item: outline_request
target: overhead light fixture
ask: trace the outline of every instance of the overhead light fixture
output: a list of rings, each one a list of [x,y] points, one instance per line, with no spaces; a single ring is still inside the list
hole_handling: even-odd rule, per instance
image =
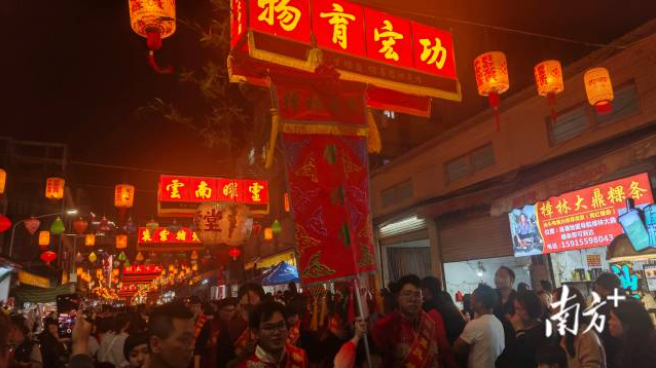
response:
[[[71,210],[67,210],[66,213],[68,215],[76,215],[78,214],[78,210],[76,209],[69,209]]]
[[[408,217],[395,222],[384,225],[379,228],[381,237],[388,237],[398,235],[415,231],[422,229],[426,226],[425,219],[412,216],[413,217]]]

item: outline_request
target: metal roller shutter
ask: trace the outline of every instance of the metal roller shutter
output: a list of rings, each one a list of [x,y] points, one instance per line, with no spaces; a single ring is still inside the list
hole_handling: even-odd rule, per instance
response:
[[[512,256],[512,244],[510,236],[510,228],[508,216],[499,216],[497,217],[488,216],[461,222],[441,225],[438,223],[441,254],[443,263],[498,257]]]

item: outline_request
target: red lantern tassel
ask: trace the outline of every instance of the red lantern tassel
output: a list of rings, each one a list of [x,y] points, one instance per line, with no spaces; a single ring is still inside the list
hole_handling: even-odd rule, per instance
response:
[[[169,66],[165,68],[161,68],[157,63],[155,57],[154,52],[160,49],[162,46],[161,33],[157,30],[147,31],[147,44],[149,49],[148,60],[151,67],[154,71],[160,74],[169,74],[174,71],[173,67]]]
[[[496,132],[500,132],[500,118],[499,114],[500,96],[497,92],[493,91],[488,94],[488,98],[489,106],[493,109],[495,118],[496,130]]]
[[[557,119],[557,115],[555,110],[556,94],[554,93],[551,93],[547,94],[547,100],[550,107],[551,117],[554,124],[556,123]]]

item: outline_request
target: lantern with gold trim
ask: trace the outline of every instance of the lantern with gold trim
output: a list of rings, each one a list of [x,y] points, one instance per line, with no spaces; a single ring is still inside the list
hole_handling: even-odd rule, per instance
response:
[[[172,67],[160,68],[156,62],[154,52],[158,50],[162,47],[162,39],[169,37],[176,31],[176,13],[175,0],[128,0],[131,26],[134,32],[141,36],[146,38],[149,51],[148,58],[150,66],[158,73],[166,74],[174,72]]]
[[[7,175],[5,170],[0,168],[0,198],[1,198],[5,191],[6,185],[6,179]]]
[[[590,105],[594,106],[595,110],[600,116],[612,112],[612,107],[611,102],[614,98],[613,88],[609,73],[606,68],[599,67],[597,68],[589,69],[584,75],[584,80],[587,97]]]
[[[43,250],[47,249],[50,243],[50,232],[45,230],[44,231],[40,231],[39,234],[38,243],[41,250]]]
[[[86,234],[85,237],[85,246],[89,247],[93,247],[95,244],[95,234]]]
[[[474,62],[475,76],[479,95],[488,97],[488,101],[490,106],[494,111],[496,126],[496,132],[500,131],[499,104],[500,106],[500,94],[505,93],[509,88],[509,79],[507,61],[504,53],[497,51],[492,51],[479,55]]]
[[[45,197],[51,200],[57,201],[62,199],[64,195],[65,179],[57,177],[51,177],[46,180]]]
[[[128,242],[128,236],[124,234],[118,234],[120,235],[116,235],[116,249],[123,249],[127,248]]]
[[[564,91],[564,84],[561,63],[557,60],[546,60],[539,63],[534,67],[534,76],[537,89],[539,96],[546,97],[550,108],[551,116],[554,122],[556,121],[557,117],[554,106],[556,99],[556,95]]]

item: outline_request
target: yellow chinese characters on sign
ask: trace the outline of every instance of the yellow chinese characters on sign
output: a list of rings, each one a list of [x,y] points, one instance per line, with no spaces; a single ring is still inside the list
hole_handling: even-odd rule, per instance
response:
[[[152,237],[149,230],[144,230],[142,234],[141,242],[152,242]]]
[[[430,65],[434,64],[438,69],[442,69],[447,59],[447,49],[443,47],[440,39],[436,37],[433,42],[429,39],[420,39],[419,42],[423,46],[423,50],[420,56],[421,61],[426,63]]]
[[[169,193],[169,197],[173,199],[180,199],[181,197],[180,192],[180,188],[185,187],[184,183],[183,183],[176,179],[174,179],[165,188],[168,193]]]
[[[261,202],[261,198],[260,193],[264,188],[260,183],[256,182],[249,186],[249,191],[252,195],[252,198],[253,202]]]
[[[272,27],[277,19],[281,28],[286,31],[293,31],[297,26],[301,17],[301,11],[297,8],[289,5],[290,0],[258,0],[257,5],[262,10],[257,19],[268,24]]]
[[[329,24],[333,25],[333,30],[332,43],[339,45],[342,49],[346,50],[348,46],[347,31],[347,27],[350,21],[355,21],[355,16],[344,12],[344,8],[339,4],[333,2],[333,12],[320,13],[320,18],[329,18]]]
[[[195,193],[196,198],[203,198],[207,199],[211,198],[212,194],[212,189],[208,184],[206,181],[201,181],[198,185],[197,189]]]
[[[405,37],[399,33],[394,31],[392,23],[388,20],[383,20],[383,26],[380,31],[377,27],[374,31],[374,41],[381,41],[382,45],[378,52],[384,55],[385,58],[389,60],[399,61],[399,54],[394,50],[393,46],[396,45],[397,41],[402,39]]]
[[[232,200],[238,196],[238,185],[236,182],[232,182],[224,186],[222,191],[224,196],[225,196]]]

